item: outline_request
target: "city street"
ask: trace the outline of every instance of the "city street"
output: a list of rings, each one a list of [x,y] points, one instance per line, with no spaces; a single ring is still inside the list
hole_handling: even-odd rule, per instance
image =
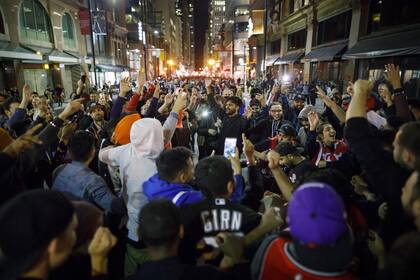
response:
[[[0,0],[0,280],[338,280],[419,280],[420,274],[420,0]]]

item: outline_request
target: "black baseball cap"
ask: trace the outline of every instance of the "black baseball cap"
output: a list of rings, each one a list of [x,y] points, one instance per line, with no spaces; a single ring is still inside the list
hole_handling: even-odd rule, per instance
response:
[[[31,190],[23,193],[10,200],[0,208],[0,279],[15,279],[28,270],[31,266],[35,264],[45,249],[52,240],[60,235],[68,226],[72,220],[74,212],[73,204],[61,193],[55,191],[43,190]]]
[[[301,100],[305,101],[305,97],[303,95],[299,94],[297,94],[296,96],[295,94],[294,100]]]
[[[291,144],[293,143],[282,141],[275,147],[275,151],[281,156],[284,156],[292,154],[299,154],[303,153],[304,149],[302,147]]]
[[[287,123],[286,123],[282,125],[281,126],[278,130],[278,132],[284,135],[291,136],[296,136],[296,133],[294,128],[291,124]]]

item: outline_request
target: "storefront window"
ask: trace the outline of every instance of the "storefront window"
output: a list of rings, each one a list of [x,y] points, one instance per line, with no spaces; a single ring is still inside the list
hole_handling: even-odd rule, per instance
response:
[[[20,24],[21,34],[24,38],[48,42],[52,42],[52,36],[51,27],[48,15],[43,6],[36,0],[24,0],[21,5],[20,14]]]
[[[50,70],[38,69],[24,69],[24,77],[25,83],[29,85],[31,89],[41,94],[43,94],[47,87],[52,87],[52,78],[50,72]]]
[[[406,0],[371,0],[369,8],[368,29],[368,33],[374,32],[380,29],[400,25],[404,25],[411,24],[420,23],[420,13],[417,12],[420,10],[420,1]]]
[[[306,29],[305,29],[289,34],[288,37],[288,51],[291,51],[299,49],[305,48],[306,42]]]
[[[75,42],[74,33],[73,22],[70,15],[68,13],[64,13],[63,17],[62,18],[62,28],[64,43],[64,45],[69,47],[73,48],[76,46]]]
[[[399,57],[388,57],[372,59],[360,60],[359,65],[358,74],[359,78],[375,80],[376,81],[384,79],[383,73],[385,64],[392,63],[399,66],[401,70],[400,73],[403,85],[406,95],[410,98],[420,98],[420,58],[416,57],[408,56],[403,56]]]
[[[235,23],[235,32],[239,33],[246,32],[247,32],[248,28],[248,22],[242,22],[238,23]]]
[[[318,24],[317,36],[316,45],[318,45],[334,41],[348,38],[350,31],[351,22],[352,14],[352,10],[341,14],[320,22]]]

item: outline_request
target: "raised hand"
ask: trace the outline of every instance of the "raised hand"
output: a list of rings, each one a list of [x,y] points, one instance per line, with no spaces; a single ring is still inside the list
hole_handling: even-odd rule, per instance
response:
[[[155,89],[153,97],[159,99],[160,94],[161,90],[160,85],[159,83],[155,83]]]
[[[186,93],[182,93],[179,95],[178,96],[172,109],[172,112],[174,112],[178,113],[185,109],[187,104],[187,97]]]
[[[243,150],[249,164],[254,164],[254,146],[251,141],[246,138],[245,134],[242,134],[243,148]]]
[[[277,92],[281,92],[281,88],[277,85],[276,84],[272,87],[272,91],[270,91],[274,94],[279,93]]]
[[[141,87],[142,89],[146,81],[145,80],[145,74],[139,70],[137,74],[137,85],[140,90]]]
[[[233,263],[236,263],[241,260],[244,250],[245,247],[244,238],[240,236],[235,235],[231,233],[219,233],[216,237],[216,241],[224,254],[224,255],[229,257],[232,259]]]
[[[120,89],[119,96],[121,97],[125,97],[130,90],[131,90],[130,79],[128,76],[120,81]]]
[[[315,131],[319,123],[319,117],[317,113],[313,111],[312,111],[308,113],[308,119],[310,126],[310,131]]]
[[[402,87],[401,84],[400,71],[399,66],[395,66],[394,64],[389,64],[385,65],[386,72],[387,70],[387,73],[384,73],[384,75],[385,79],[389,81],[393,87],[394,89],[398,89]]]
[[[357,80],[354,85],[354,94],[362,94],[366,96],[367,99],[368,94],[372,91],[373,87],[373,83],[372,81],[364,80]]]
[[[117,238],[112,234],[108,228],[103,227],[99,227],[96,231],[92,240],[89,245],[88,249],[89,255],[94,256],[106,256],[108,253],[115,245],[117,241]]]
[[[260,224],[260,226],[266,230],[268,232],[273,230],[285,223],[284,222],[282,218],[281,219],[280,211],[277,207],[273,208],[274,207],[271,207],[267,209],[262,217]]]
[[[68,141],[73,134],[75,132],[77,127],[77,123],[74,123],[72,122],[63,127],[61,131],[60,140],[63,141]]]
[[[15,140],[2,151],[3,152],[9,155],[10,157],[15,158],[22,152],[25,150],[30,149],[34,144],[36,145],[40,145],[43,143],[42,142],[37,135],[34,134],[42,127],[42,124],[38,124],[25,132],[25,133]]]
[[[318,95],[324,102],[326,106],[330,108],[334,103],[326,94],[324,90],[321,87],[317,86],[316,85]]]
[[[65,120],[70,116],[81,109],[82,107],[82,103],[84,100],[84,98],[80,98],[78,99],[72,100],[59,115],[59,118],[63,120]]]
[[[168,94],[166,95],[165,95],[164,99],[164,103],[168,105],[170,105],[173,101],[175,96],[172,94]]]
[[[231,163],[232,167],[234,171],[234,175],[238,175],[241,174],[241,163],[239,157],[239,151],[237,147],[235,153],[235,154],[230,156],[229,159]]]
[[[26,83],[23,87],[22,94],[22,100],[19,106],[19,108],[25,109],[29,103],[31,98],[31,90],[29,85],[27,84]]]
[[[117,242],[117,238],[112,234],[108,228],[103,227],[99,227],[96,232],[92,240],[89,245],[88,250],[90,257],[91,257],[92,275],[99,274],[106,274],[107,270],[107,256],[110,250],[114,247]]]
[[[252,113],[253,113],[251,108],[249,107],[248,106],[245,110],[245,111],[244,115],[246,119],[251,119],[252,115]]]

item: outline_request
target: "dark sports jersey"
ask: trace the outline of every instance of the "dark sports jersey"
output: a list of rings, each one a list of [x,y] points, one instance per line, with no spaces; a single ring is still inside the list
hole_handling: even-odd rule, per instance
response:
[[[294,184],[298,182],[302,178],[305,173],[315,171],[317,170],[317,168],[311,161],[307,160],[304,160],[294,167],[290,169],[289,173],[289,177],[292,183]]]
[[[356,279],[353,275],[346,270],[352,258],[352,235],[349,233],[341,238],[335,246],[318,248],[308,248],[298,245],[299,241],[294,243],[289,237],[272,235],[264,239],[259,248],[252,261],[251,268],[251,279],[275,280],[279,279],[290,280],[323,280],[349,280]]]
[[[186,206],[181,208],[181,216],[185,234],[180,246],[180,255],[184,262],[194,263],[196,259],[201,253],[196,249],[199,242],[203,240],[207,245],[214,244],[214,236],[221,232],[229,232],[244,235],[259,225],[261,219],[261,215],[254,211],[242,205],[233,203],[227,199],[221,198],[207,199],[198,203]]]

